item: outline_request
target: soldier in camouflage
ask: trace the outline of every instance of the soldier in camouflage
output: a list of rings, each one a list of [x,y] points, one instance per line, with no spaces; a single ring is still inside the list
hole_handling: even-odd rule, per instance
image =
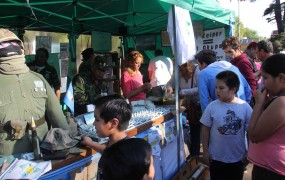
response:
[[[29,136],[29,125],[33,117],[35,119],[37,134],[41,142],[48,131],[48,125],[56,128],[58,127],[69,130],[69,127],[61,109],[59,102],[52,89],[46,80],[40,74],[30,71],[25,62],[23,43],[14,33],[6,29],[0,29],[0,111],[0,161],[7,155],[14,155],[33,151],[32,145]]]
[[[95,101],[99,96],[100,98],[102,93],[108,92],[108,86],[106,81],[103,81],[103,77],[107,66],[106,61],[105,63],[101,56],[98,56],[94,59],[96,60],[91,63],[91,70],[89,71],[82,72],[78,74],[74,77],[72,81],[74,97],[74,112],[75,116],[78,115],[83,114],[87,112],[87,105],[92,104],[94,104]]]

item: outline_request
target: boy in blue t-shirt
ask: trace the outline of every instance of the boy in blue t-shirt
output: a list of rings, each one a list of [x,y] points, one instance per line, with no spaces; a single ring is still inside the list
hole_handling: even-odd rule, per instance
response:
[[[210,103],[206,108],[200,120],[202,124],[203,161],[210,167],[210,172],[211,180],[221,180],[225,179],[240,180],[243,178],[244,164],[243,160],[246,158],[247,153],[245,136],[252,113],[252,109],[249,104],[235,96],[240,84],[238,76],[233,71],[223,71],[216,75],[216,95],[218,99]]]

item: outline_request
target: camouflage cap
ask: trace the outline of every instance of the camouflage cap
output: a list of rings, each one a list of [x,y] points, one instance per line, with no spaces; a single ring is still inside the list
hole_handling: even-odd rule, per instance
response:
[[[80,140],[72,139],[72,137],[70,135],[68,130],[66,130],[59,128],[52,128],[52,129],[48,131],[44,140],[41,145],[41,148],[49,150],[62,150],[70,148],[76,145],[79,141]]]
[[[101,56],[96,56],[94,61],[91,62],[91,66],[93,67],[97,67],[96,68],[101,70],[104,71],[108,68],[108,66],[106,62],[105,62],[103,57]]]
[[[17,40],[15,41],[20,41],[21,43],[22,48],[23,48],[23,44],[21,40],[12,32],[7,29],[1,28],[0,29],[0,42],[10,41]]]

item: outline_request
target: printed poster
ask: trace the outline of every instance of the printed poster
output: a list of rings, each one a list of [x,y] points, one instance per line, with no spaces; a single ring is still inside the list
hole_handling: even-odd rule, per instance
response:
[[[52,37],[50,36],[36,36],[36,50],[40,48],[44,48],[48,50],[47,51],[49,52],[50,55],[51,51]]]
[[[176,141],[175,132],[174,134],[175,129],[175,125],[174,121],[168,121],[164,123],[165,135],[166,136],[164,136],[168,144],[169,143],[170,143],[174,141],[175,139]]]
[[[161,130],[157,127],[156,126],[151,128],[148,131],[148,141],[150,145],[151,143],[152,150],[152,154],[156,156],[160,156],[161,150],[160,146],[161,136]]]
[[[64,60],[68,60],[69,54],[69,43],[60,43],[60,58],[58,59]]]
[[[204,32],[202,36],[196,36],[196,44],[197,52],[198,52],[204,49],[208,49],[212,50],[216,52],[217,60],[226,60],[224,51],[223,50],[221,46],[222,42],[225,38],[225,29],[223,28],[217,28],[219,29],[208,30],[204,30]]]

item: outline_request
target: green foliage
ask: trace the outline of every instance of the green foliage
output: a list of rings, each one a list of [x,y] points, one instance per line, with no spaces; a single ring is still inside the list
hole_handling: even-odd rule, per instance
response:
[[[235,32],[235,36],[238,37],[239,33],[239,25],[240,27],[240,37],[243,37],[244,33],[244,24],[241,22],[240,21],[239,17],[236,17]]]
[[[260,37],[257,33],[257,31],[249,29],[250,28],[244,28],[244,37],[247,37],[249,39],[260,39]]]
[[[238,17],[236,17],[235,32],[235,36],[238,37],[238,24],[240,24],[240,35],[241,39],[243,37],[247,37],[249,39],[264,39],[264,37],[259,36],[257,32],[257,31],[244,27],[244,24],[241,22],[240,21]]]
[[[284,26],[285,18],[284,20],[285,8],[285,2],[282,2],[281,4],[280,0],[273,0],[273,1],[269,6],[269,7],[265,9],[263,16],[267,16],[267,19],[268,23],[274,22],[275,21],[277,25],[278,33],[284,32]]]

